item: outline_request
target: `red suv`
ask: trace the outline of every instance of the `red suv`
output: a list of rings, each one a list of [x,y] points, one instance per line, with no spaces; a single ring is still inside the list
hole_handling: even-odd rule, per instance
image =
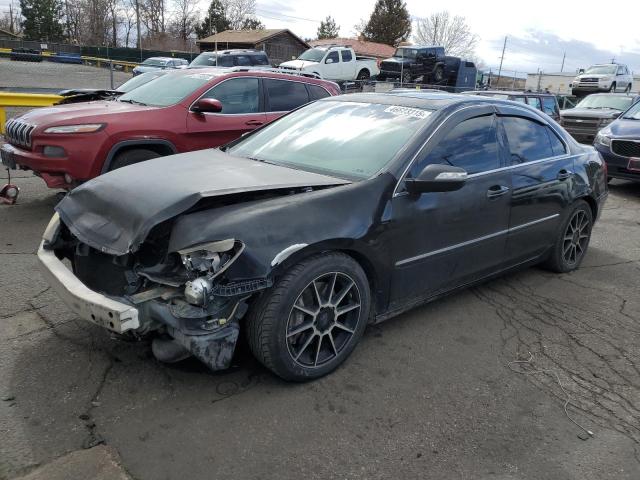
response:
[[[69,189],[104,172],[156,157],[223,145],[301,105],[323,97],[340,94],[340,89],[335,83],[305,76],[278,73],[268,70],[202,68],[179,70],[168,73],[121,96],[115,100],[63,105],[33,110],[20,117],[8,121],[6,125],[6,142],[0,149],[3,164],[12,169],[31,170],[43,179],[50,188]]]

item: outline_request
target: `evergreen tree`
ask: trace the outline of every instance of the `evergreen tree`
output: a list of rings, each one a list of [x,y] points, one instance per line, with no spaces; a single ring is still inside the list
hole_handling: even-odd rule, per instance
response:
[[[317,37],[320,41],[320,39],[328,39],[337,38],[339,35],[339,27],[331,16],[327,16],[325,20],[321,21],[320,25],[317,31]]]
[[[411,32],[411,19],[405,2],[401,0],[377,0],[373,11],[362,33],[363,37],[367,40],[386,44],[396,46],[400,43],[407,40]]]
[[[26,39],[30,40],[54,42],[62,40],[64,33],[61,21],[63,14],[63,6],[61,0],[20,0],[20,4],[22,15],[24,19],[22,23],[24,35]]]
[[[196,35],[201,39],[213,34],[222,32],[230,29],[231,27],[230,22],[226,15],[225,7],[221,0],[212,0],[206,15],[201,24],[196,27]]]

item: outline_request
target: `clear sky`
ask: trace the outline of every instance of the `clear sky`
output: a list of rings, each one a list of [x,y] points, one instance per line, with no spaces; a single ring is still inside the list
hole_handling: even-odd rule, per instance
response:
[[[465,16],[472,30],[480,36],[477,53],[487,66],[494,67],[498,66],[504,37],[508,37],[503,69],[534,72],[539,68],[547,72],[559,71],[566,51],[565,71],[573,71],[594,63],[607,62],[613,58],[630,66],[636,73],[640,73],[640,0],[621,0],[610,5],[587,0],[580,1],[537,0],[533,2],[501,1],[485,2],[474,0],[453,0],[449,2],[430,2],[422,0],[406,0],[409,12],[416,19],[445,8],[452,13]],[[302,38],[314,38],[321,19],[329,15],[333,16],[341,28],[341,36],[351,36],[355,34],[354,26],[362,19],[368,19],[376,0],[257,0],[257,15],[268,28],[289,28]],[[0,0],[0,11],[6,10],[10,0]],[[200,0],[203,13],[208,6],[209,0]]]

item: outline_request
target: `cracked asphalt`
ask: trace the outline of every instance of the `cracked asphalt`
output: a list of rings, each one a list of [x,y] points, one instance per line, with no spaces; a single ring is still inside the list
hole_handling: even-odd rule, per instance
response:
[[[560,276],[535,268],[521,271],[412,311],[369,330],[347,364],[326,378],[307,384],[286,384],[264,370],[241,345],[231,370],[213,374],[191,359],[168,367],[153,360],[149,345],[115,340],[108,333],[74,317],[40,277],[34,252],[57,199],[39,179],[23,173],[16,181],[22,189],[19,205],[0,207],[0,478],[18,477],[67,454],[106,445],[132,479],[228,478],[257,479],[341,478],[536,479],[640,479],[640,184],[613,181],[605,212],[594,230],[590,250],[580,271]],[[568,393],[570,418],[594,434],[590,439],[562,410]]]

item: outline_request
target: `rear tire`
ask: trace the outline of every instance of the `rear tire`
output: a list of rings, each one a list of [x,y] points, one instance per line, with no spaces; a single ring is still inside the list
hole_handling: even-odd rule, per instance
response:
[[[336,252],[331,252],[310,256],[288,270],[280,280],[252,304],[247,321],[246,333],[251,351],[261,363],[283,379],[291,381],[306,381],[325,375],[337,368],[351,353],[365,330],[370,310],[370,290],[366,275],[358,263],[348,255]]]
[[[111,171],[134,164],[162,156],[160,154],[152,150],[146,149],[132,149],[118,154],[114,159],[109,167],[109,171]]]
[[[368,80],[370,77],[369,71],[365,69],[362,69],[358,74],[356,79],[361,81]]]
[[[547,268],[558,273],[564,273],[572,271],[579,267],[586,254],[590,239],[593,222],[593,215],[590,206],[583,200],[579,200],[567,211],[569,212],[562,223],[558,231],[556,241],[550,253],[549,257],[543,265]]]

